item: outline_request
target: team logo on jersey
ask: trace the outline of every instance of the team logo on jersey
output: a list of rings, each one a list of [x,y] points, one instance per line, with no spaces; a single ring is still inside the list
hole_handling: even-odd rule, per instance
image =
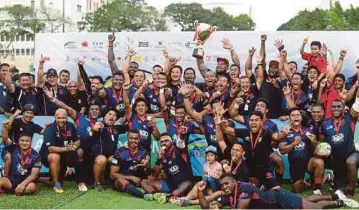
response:
[[[118,160],[113,158],[111,162],[113,163],[111,164],[116,164],[114,165],[118,164]]]
[[[333,136],[332,139],[333,143],[338,144],[336,143],[340,143],[344,141],[344,134],[343,133],[339,133],[339,134]]]
[[[273,176],[271,172],[267,172],[269,173],[266,173],[266,178],[269,179],[273,178]]]
[[[246,141],[250,141],[250,137],[248,136],[243,139]]]
[[[239,196],[239,198],[244,199],[244,198],[248,198],[248,193],[242,192]]]
[[[170,166],[169,170],[171,174],[175,174],[179,172],[179,168],[178,165],[175,165],[171,167]]]

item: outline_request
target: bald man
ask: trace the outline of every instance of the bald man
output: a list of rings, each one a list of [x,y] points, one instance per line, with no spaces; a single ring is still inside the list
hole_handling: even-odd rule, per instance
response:
[[[62,99],[62,100],[65,104],[73,109],[77,112],[84,114],[86,113],[86,109],[88,106],[87,100],[87,96],[85,91],[80,91],[78,87],[78,83],[75,81],[70,81],[66,86],[68,91]]]
[[[67,121],[67,112],[63,109],[58,109],[55,113],[55,121],[46,128],[44,132],[44,141],[40,150],[40,153],[43,165],[49,168],[52,182],[53,182],[54,188],[53,188],[56,193],[63,193],[62,187],[60,183],[66,171],[67,166],[71,167],[76,166],[77,160],[78,160],[76,151],[80,143],[76,128],[74,124]]]

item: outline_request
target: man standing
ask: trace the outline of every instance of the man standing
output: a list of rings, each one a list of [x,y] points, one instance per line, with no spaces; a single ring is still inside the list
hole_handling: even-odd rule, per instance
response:
[[[127,137],[127,147],[122,147],[117,149],[113,157],[112,162],[110,173],[111,180],[114,180],[114,185],[117,190],[123,191],[128,193],[136,197],[145,199],[149,199],[151,196],[145,196],[146,194],[136,188],[140,185],[141,180],[146,176],[146,172],[149,168],[150,164],[150,158],[147,152],[143,149],[139,148],[140,136],[139,132],[136,130],[130,130]]]

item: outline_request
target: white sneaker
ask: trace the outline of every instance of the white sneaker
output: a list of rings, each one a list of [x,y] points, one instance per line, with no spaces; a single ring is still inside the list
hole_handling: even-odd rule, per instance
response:
[[[343,200],[344,204],[349,207],[352,208],[359,208],[359,203],[356,201],[352,199],[350,199],[340,190],[338,190],[334,193],[337,194],[340,200]]]
[[[319,190],[321,189],[318,189],[313,191],[313,195],[322,195],[321,191]]]
[[[85,183],[82,182],[78,184],[78,188],[80,192],[87,192],[88,190],[88,189]]]
[[[345,201],[343,200],[347,200],[348,199],[346,195],[340,190],[336,190],[334,194],[338,195],[339,199]]]

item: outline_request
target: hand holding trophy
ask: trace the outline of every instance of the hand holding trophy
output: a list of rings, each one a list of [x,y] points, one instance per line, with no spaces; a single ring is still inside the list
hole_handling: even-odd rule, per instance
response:
[[[205,23],[200,23],[196,20],[194,23],[195,35],[193,41],[197,41],[197,45],[193,52],[192,56],[196,58],[202,59],[204,55],[203,45],[204,43],[210,36],[215,30],[216,32],[216,27]]]

